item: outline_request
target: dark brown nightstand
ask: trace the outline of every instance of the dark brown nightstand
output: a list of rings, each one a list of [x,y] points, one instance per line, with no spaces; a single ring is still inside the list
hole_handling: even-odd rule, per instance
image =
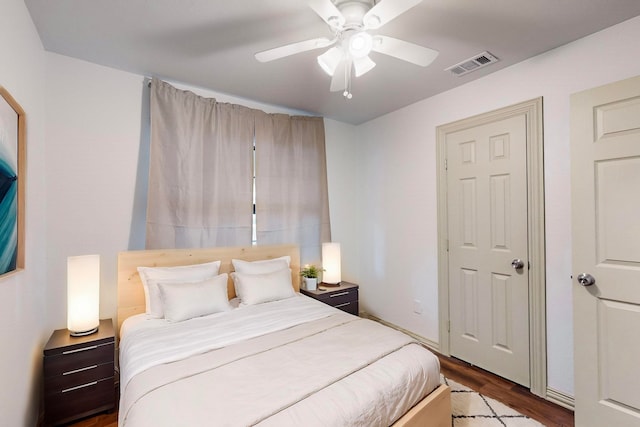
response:
[[[114,371],[115,339],[112,319],[100,320],[99,332],[82,337],[71,337],[67,329],[55,330],[44,349],[45,425],[54,425],[66,423],[98,412],[115,409]]]
[[[301,289],[300,292],[305,295],[320,301],[351,314],[358,315],[359,311],[358,292],[359,285],[343,281],[337,286],[325,287],[321,282],[318,286],[318,290],[307,290]]]

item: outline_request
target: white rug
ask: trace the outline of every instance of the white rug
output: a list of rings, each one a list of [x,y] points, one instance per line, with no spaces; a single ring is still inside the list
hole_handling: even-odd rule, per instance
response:
[[[520,413],[497,401],[482,395],[465,386],[444,377],[442,381],[451,387],[451,394],[453,422],[453,427],[544,427],[544,425]]]

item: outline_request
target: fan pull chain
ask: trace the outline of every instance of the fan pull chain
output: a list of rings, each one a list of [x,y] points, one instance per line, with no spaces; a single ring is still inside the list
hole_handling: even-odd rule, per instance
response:
[[[352,99],[353,95],[351,91],[352,79],[352,70],[353,66],[352,61],[348,61],[350,62],[345,67],[345,86],[346,88],[342,95],[348,100]]]

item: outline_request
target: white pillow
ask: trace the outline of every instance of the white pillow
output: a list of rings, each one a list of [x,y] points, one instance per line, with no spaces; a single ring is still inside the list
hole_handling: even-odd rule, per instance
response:
[[[225,273],[201,282],[189,283],[159,283],[158,285],[164,309],[164,315],[165,319],[171,322],[177,322],[187,320],[192,318],[230,310],[233,309],[228,299],[227,288],[228,275]]]
[[[284,256],[282,257],[267,260],[251,261],[253,262],[236,259],[232,259],[232,262],[235,272],[247,274],[260,274],[269,273],[290,267],[290,256]]]
[[[273,272],[290,267],[290,256],[285,256],[267,260],[249,261],[236,259],[232,259],[232,262],[235,272],[246,274],[264,274]],[[234,282],[235,291],[237,296],[240,296],[238,289]]]
[[[234,282],[237,294],[243,305],[253,305],[287,298],[295,296],[295,292],[292,286],[291,275],[291,271],[288,267],[277,271],[263,274],[248,274],[235,272],[230,275]]]
[[[163,310],[158,287],[158,282],[169,283],[190,283],[202,281],[218,275],[220,265],[221,261],[216,261],[207,263],[191,265],[171,267],[137,267],[143,286],[145,295],[146,307],[146,312],[150,317],[157,318],[163,318]]]

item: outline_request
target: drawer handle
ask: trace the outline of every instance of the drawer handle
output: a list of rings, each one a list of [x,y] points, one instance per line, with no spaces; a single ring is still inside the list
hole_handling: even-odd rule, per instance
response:
[[[64,393],[92,386],[97,385],[98,381],[94,381],[89,383],[73,387],[65,389],[62,390],[62,393]]]
[[[352,303],[348,302],[346,303],[345,303],[334,306],[336,308],[338,308],[350,305]]]
[[[74,370],[66,372],[65,372],[61,375],[69,375],[80,372],[89,370],[94,369],[98,367],[98,365],[94,365],[90,366]]]
[[[345,291],[347,292],[343,292],[334,294],[330,294],[330,298],[342,296],[347,295],[349,295],[349,291]]]
[[[62,354],[64,355],[76,353],[84,351],[93,350],[97,349],[99,347],[96,345],[92,346],[91,346],[78,349],[74,350],[64,351]]]

